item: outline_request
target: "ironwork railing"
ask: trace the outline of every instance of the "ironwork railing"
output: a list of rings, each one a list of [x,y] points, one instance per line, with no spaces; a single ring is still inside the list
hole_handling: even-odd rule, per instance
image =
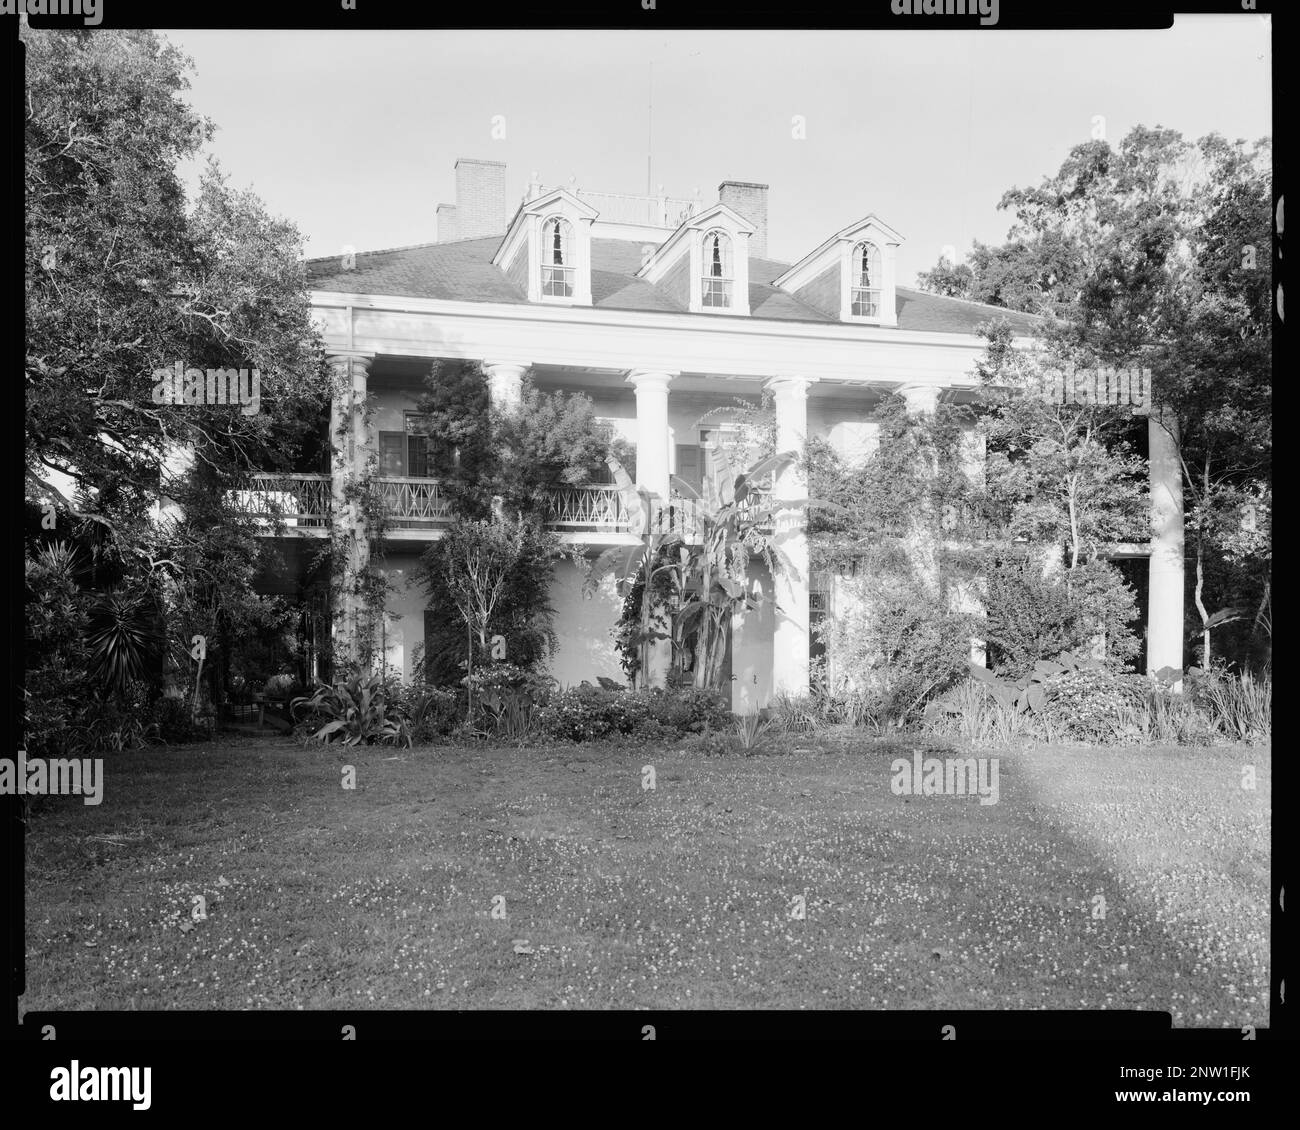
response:
[[[296,528],[329,528],[331,512],[330,475],[299,473],[259,473],[251,476],[249,489],[230,491],[227,498],[235,509],[256,518],[282,521],[285,526]]]
[[[451,519],[450,505],[437,479],[392,476],[378,478],[387,521],[394,529],[429,529],[444,525]]]
[[[565,486],[553,487],[549,492],[550,525],[564,529],[577,528],[604,531],[628,531],[630,522],[622,494],[617,487],[605,485]]]

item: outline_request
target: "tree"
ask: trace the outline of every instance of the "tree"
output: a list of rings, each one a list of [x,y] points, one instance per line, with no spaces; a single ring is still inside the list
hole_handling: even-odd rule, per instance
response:
[[[436,360],[426,381],[427,391],[419,403],[430,437],[431,473],[439,477],[455,511],[468,517],[484,518],[492,513],[495,498],[506,511],[548,520],[552,487],[589,485],[601,474],[608,451],[629,458],[630,448],[597,420],[592,400],[584,394],[539,390],[526,375],[517,407],[504,407],[492,402],[485,373],[477,362]]]
[[[543,663],[558,642],[551,624],[552,610],[546,600],[559,538],[525,516],[503,514],[487,519],[455,517],[443,536],[423,554],[421,577],[434,608],[454,608],[459,622],[426,639],[425,661],[430,682],[449,682],[458,665],[471,680],[477,664],[486,664],[493,659],[492,636],[503,636],[507,661],[524,668]],[[463,662],[457,665],[453,648],[458,635]]]
[[[1012,188],[1000,203],[1016,216],[1007,243],[998,249],[976,245],[967,262],[973,277],[966,297],[1046,316],[1043,339],[1062,356],[1084,356],[1101,363],[1150,368],[1156,401],[1176,416],[1194,583],[1188,609],[1202,636],[1202,662],[1209,661],[1209,631],[1234,622],[1230,608],[1253,608],[1251,636],[1263,632],[1270,597],[1265,546],[1235,558],[1216,538],[1234,524],[1214,516],[1231,511],[1244,492],[1271,489],[1271,227],[1273,210],[1269,142],[1231,142],[1212,134],[1192,143],[1173,130],[1138,126],[1115,149],[1098,140],[1074,148],[1056,173],[1034,188]],[[1204,602],[1212,573],[1226,604],[1215,612]]]

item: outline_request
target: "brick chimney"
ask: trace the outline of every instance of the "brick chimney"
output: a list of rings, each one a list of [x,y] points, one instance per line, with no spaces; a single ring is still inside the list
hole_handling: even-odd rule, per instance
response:
[[[456,205],[453,225],[456,239],[471,239],[504,234],[507,226],[505,183],[506,165],[502,162],[476,159],[460,158],[455,164],[456,186]]]
[[[768,207],[767,202],[769,185],[751,182],[725,181],[719,185],[719,201],[732,209],[756,228],[749,240],[749,252],[752,257],[765,258],[767,254]]]
[[[439,243],[457,239],[456,227],[457,211],[456,204],[439,203],[436,210],[436,238]]]

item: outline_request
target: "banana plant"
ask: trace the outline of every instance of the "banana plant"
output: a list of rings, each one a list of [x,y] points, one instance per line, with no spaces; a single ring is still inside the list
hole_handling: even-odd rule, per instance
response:
[[[679,578],[687,551],[680,533],[674,530],[653,530],[653,517],[657,507],[663,500],[655,493],[636,485],[616,457],[608,455],[606,459],[628,514],[631,531],[641,539],[640,545],[614,547],[602,553],[593,564],[584,584],[585,596],[592,596],[606,576],[613,575],[618,593],[624,598],[640,582],[643,586],[636,637],[640,659],[638,682],[642,688],[648,686],[650,649],[655,642],[670,638],[670,634],[657,627],[653,600],[656,581],[666,575]]]

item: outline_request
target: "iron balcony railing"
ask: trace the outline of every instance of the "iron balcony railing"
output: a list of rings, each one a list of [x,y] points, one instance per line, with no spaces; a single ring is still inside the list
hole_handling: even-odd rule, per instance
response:
[[[378,479],[387,521],[393,529],[431,529],[445,524],[451,520],[450,506],[438,480],[424,478],[385,476]]]
[[[259,473],[251,476],[249,488],[230,492],[233,507],[270,525],[280,523],[291,529],[326,529],[331,525],[332,509],[331,479],[329,475],[302,473]],[[549,526],[566,533],[636,533],[622,492],[614,485],[560,485],[549,490]],[[431,530],[445,526],[452,517],[450,503],[438,480],[404,476],[382,476],[377,479],[389,530]],[[674,498],[654,504],[651,514],[651,529],[656,532],[674,532],[689,542],[699,542],[703,536],[702,501]]]
[[[617,487],[607,485],[565,486],[552,487],[548,495],[550,515],[549,524],[559,529],[627,532],[630,526],[630,518],[625,507],[623,496]]]
[[[291,528],[328,528],[331,515],[331,480],[329,475],[300,473],[259,473],[251,476],[249,488],[229,492],[228,498],[233,508],[252,517],[272,522],[279,521]]]

